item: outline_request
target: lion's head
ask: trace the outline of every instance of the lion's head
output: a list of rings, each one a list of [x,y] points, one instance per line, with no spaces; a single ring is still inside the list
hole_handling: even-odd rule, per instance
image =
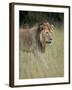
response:
[[[54,26],[49,24],[48,22],[45,22],[39,25],[39,40],[41,48],[45,48],[46,44],[48,44],[52,43],[53,37],[52,38],[53,28]]]

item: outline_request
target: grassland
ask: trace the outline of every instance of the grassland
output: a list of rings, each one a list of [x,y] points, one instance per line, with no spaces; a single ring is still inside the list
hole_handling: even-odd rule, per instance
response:
[[[45,53],[38,52],[36,51],[34,55],[34,53],[30,53],[24,52],[21,48],[19,51],[19,78],[22,79],[38,78],[54,77],[63,77],[64,75],[64,32],[62,28],[56,28],[53,35],[53,42],[51,44],[47,44],[46,47]]]

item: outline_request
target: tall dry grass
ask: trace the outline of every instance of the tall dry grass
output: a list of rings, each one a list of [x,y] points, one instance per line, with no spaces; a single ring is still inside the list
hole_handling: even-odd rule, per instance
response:
[[[28,53],[23,51],[22,48],[24,47],[20,47],[19,50],[19,78],[22,79],[36,78],[40,78],[55,77],[63,77],[64,75],[64,33],[63,29],[61,29],[57,27],[56,28],[54,32],[53,38],[53,42],[51,44],[47,44],[46,47],[46,49],[44,53],[38,52],[40,51],[35,50],[35,52],[28,52]],[[21,43],[21,40],[20,41]]]

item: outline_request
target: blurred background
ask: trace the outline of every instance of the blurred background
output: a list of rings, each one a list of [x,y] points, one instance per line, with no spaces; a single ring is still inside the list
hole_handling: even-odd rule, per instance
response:
[[[63,27],[64,19],[64,13],[60,13],[50,12],[38,12],[34,11],[36,12],[32,11],[20,11],[19,14],[20,18],[19,19],[20,23],[20,27],[24,24],[28,24],[29,26],[33,26],[34,24],[38,24],[44,22],[46,19],[49,23],[60,26],[62,25]]]

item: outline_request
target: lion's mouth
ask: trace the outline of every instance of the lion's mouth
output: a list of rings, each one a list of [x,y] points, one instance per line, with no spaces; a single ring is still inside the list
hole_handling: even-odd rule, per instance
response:
[[[50,40],[45,42],[48,44],[52,43],[52,40]]]

